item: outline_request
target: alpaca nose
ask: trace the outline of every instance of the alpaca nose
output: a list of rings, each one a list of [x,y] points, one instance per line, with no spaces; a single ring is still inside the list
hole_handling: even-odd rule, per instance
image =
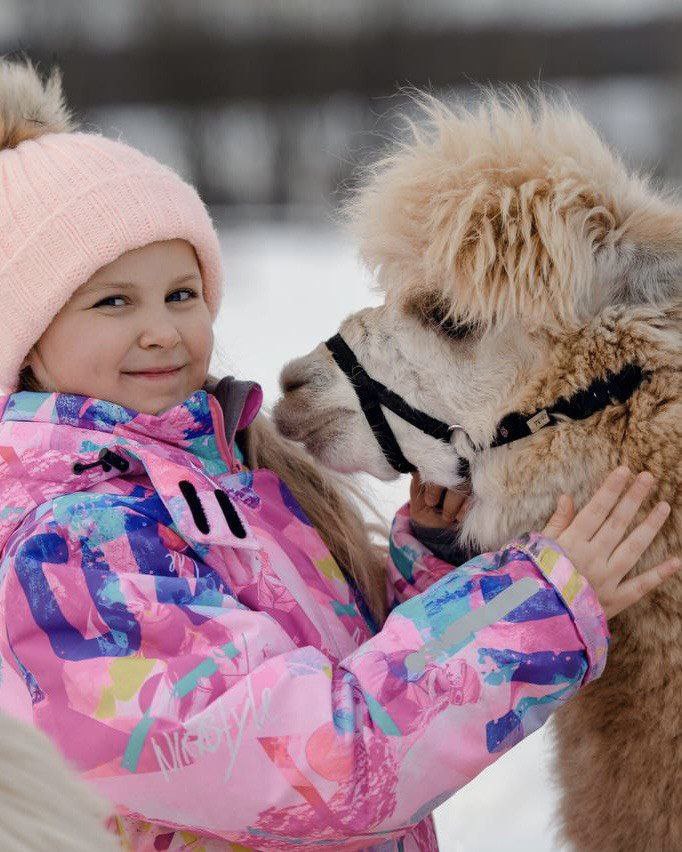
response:
[[[280,374],[280,385],[281,389],[284,394],[293,392],[309,383],[310,379],[310,371],[306,368],[306,358],[298,358],[285,365]]]
[[[295,378],[292,376],[286,375],[288,376],[282,376],[280,384],[281,384],[281,388],[284,393],[290,393],[304,386],[307,383],[300,377]]]

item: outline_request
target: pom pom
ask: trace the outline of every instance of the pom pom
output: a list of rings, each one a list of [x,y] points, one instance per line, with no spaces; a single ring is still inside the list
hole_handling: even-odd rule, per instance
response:
[[[17,147],[21,142],[39,137],[47,133],[68,132],[75,129],[73,118],[64,100],[60,69],[55,66],[44,83],[28,57],[25,62],[15,61],[2,57],[0,61],[0,150]]]

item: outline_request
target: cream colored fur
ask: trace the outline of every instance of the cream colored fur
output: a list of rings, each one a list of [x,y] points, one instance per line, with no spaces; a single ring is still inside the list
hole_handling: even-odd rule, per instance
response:
[[[58,67],[54,67],[44,82],[30,59],[26,58],[19,63],[0,56],[0,150],[16,147],[20,142],[35,138],[49,132],[65,132],[75,129],[75,124],[72,116],[65,103],[61,85],[61,73]]]
[[[448,107],[424,97],[425,121],[412,125],[411,136],[373,167],[346,211],[364,257],[385,296],[385,304],[347,317],[340,329],[368,373],[421,409],[449,423],[460,423],[477,443],[488,444],[501,417],[514,410],[531,413],[629,363],[638,363],[652,374],[625,405],[614,405],[584,421],[566,421],[506,447],[475,453],[461,434],[449,447],[385,412],[405,455],[418,467],[423,479],[452,487],[460,483],[459,457],[470,462],[473,502],[459,533],[472,550],[496,549],[521,532],[543,527],[561,491],[571,492],[580,507],[615,464],[626,461],[634,471],[649,469],[660,481],[654,499],[668,499],[673,510],[660,536],[636,568],[638,572],[682,550],[682,380],[682,208],[679,201],[631,173],[569,104],[513,95],[486,97],[475,110]],[[682,850],[682,582],[678,576],[611,622],[612,641],[605,673],[554,714],[558,736],[557,771],[562,790],[560,834],[580,850]],[[287,366],[282,374],[283,397],[274,411],[279,428],[331,467],[347,471],[363,469],[386,480],[396,475],[383,456],[347,380],[323,345]],[[472,325],[448,334],[443,318]]]
[[[113,836],[104,828],[109,806],[89,789],[65,763],[55,747],[45,735],[36,729],[4,715],[0,715],[0,849],[4,852],[109,852],[120,848]]]

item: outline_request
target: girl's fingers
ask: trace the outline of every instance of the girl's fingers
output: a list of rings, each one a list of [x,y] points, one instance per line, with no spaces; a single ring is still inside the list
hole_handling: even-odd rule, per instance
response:
[[[599,553],[608,558],[621,540],[644,500],[653,486],[654,478],[649,472],[642,472],[635,479],[624,495],[618,502],[608,518],[594,536],[592,542]]]
[[[679,558],[672,558],[637,576],[623,583],[618,588],[614,600],[606,612],[607,619],[611,617],[629,606],[633,605],[675,573],[682,567],[682,563]]]
[[[573,519],[575,513],[573,501],[570,495],[563,494],[558,498],[557,507],[547,523],[543,531],[544,536],[551,539],[556,539],[570,524]]]
[[[616,578],[619,582],[632,568],[651,543],[663,525],[671,510],[670,504],[664,502],[659,502],[645,519],[639,524],[635,528],[622,543],[618,546],[609,560],[609,570],[615,573]]]
[[[445,496],[443,506],[443,517],[447,525],[452,525],[456,522],[456,517],[467,496],[466,492],[454,490],[447,490]]]
[[[572,533],[586,541],[592,538],[602,525],[617,502],[630,477],[630,470],[623,465],[611,472],[602,485],[595,493],[588,503],[584,506],[576,516],[571,526]]]
[[[458,511],[455,516],[455,521],[460,524],[473,500],[472,496],[467,496]]]
[[[437,485],[428,482],[424,487],[424,499],[425,505],[431,508],[437,507],[441,499],[441,493],[444,489]]]
[[[467,492],[447,489],[441,486],[431,483],[423,483],[418,472],[412,474],[410,486],[410,509],[412,519],[427,526],[444,527],[454,525],[467,496]]]

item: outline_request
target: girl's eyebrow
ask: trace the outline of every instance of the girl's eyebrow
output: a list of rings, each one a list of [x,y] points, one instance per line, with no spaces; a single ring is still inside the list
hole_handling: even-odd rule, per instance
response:
[[[114,287],[126,290],[136,289],[139,286],[133,282],[125,281],[106,281],[102,282],[95,282],[83,288],[83,292],[91,292],[108,287]],[[170,282],[168,286],[174,286],[199,277],[199,272],[191,272],[182,275]]]

